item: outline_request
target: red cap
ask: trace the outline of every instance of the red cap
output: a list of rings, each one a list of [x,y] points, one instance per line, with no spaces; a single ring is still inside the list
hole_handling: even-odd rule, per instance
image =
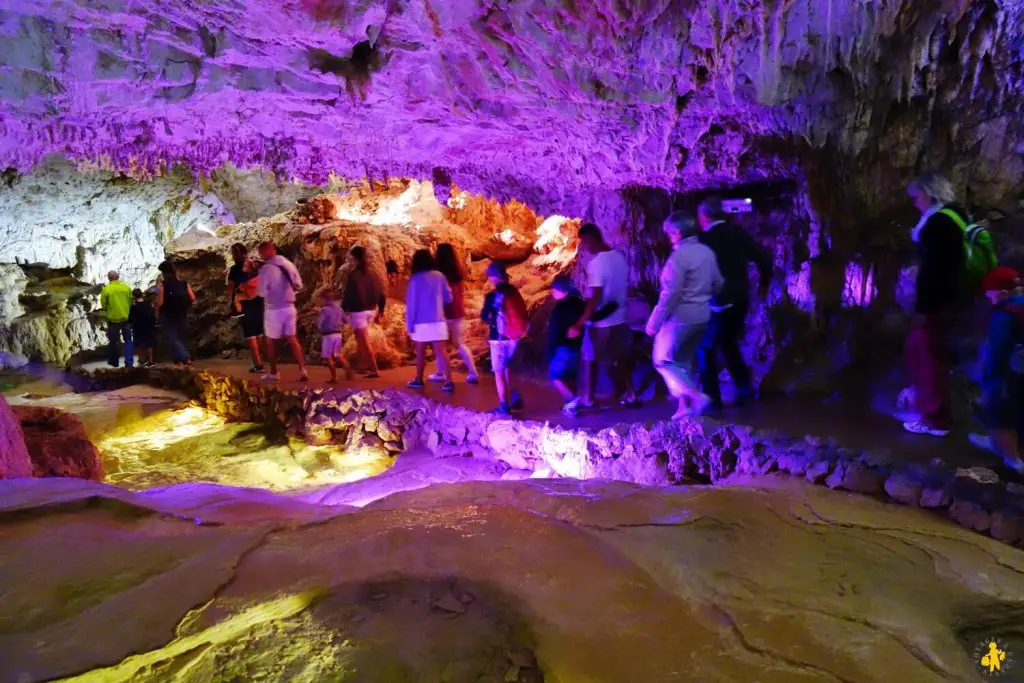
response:
[[[1021,276],[1019,272],[1009,267],[999,266],[990,271],[982,280],[982,290],[985,292],[1013,290],[1019,285]]]

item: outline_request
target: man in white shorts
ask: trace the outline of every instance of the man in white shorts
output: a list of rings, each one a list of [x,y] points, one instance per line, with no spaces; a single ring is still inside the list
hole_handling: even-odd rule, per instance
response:
[[[308,378],[302,349],[297,338],[297,311],[295,305],[296,294],[303,286],[301,278],[295,266],[287,259],[277,253],[276,245],[269,240],[259,245],[259,253],[264,262],[259,272],[259,294],[265,300],[264,329],[267,340],[267,358],[271,371],[261,377],[265,380],[278,380],[277,351],[277,340],[286,338],[299,366],[299,380],[305,382]]]

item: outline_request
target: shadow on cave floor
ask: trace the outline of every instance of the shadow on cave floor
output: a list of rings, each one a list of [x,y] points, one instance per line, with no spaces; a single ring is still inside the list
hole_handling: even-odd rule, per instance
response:
[[[754,405],[729,409],[713,419],[718,421],[777,431],[782,435],[798,437],[806,435],[833,440],[840,446],[857,449],[888,450],[902,461],[925,463],[939,457],[949,466],[962,467],[983,466],[995,469],[1003,476],[1008,475],[996,457],[974,447],[967,442],[965,433],[956,433],[945,439],[912,435],[903,431],[900,423],[889,416],[873,412],[870,406],[806,396],[767,398]],[[637,409],[624,409],[617,406],[600,407],[575,419],[561,415],[559,396],[543,382],[522,382],[526,408],[519,416],[524,419],[549,422],[553,426],[591,430],[603,429],[623,422],[667,421],[675,410],[670,400],[652,401]],[[484,375],[477,386],[463,384],[461,375],[456,375],[456,393],[446,395],[437,384],[429,384],[421,393],[437,402],[476,411],[490,411],[498,406],[492,377]],[[404,367],[383,372],[380,380],[359,379],[352,383],[342,382],[332,388],[343,390],[355,386],[368,389],[405,389],[405,385],[413,376],[413,367]],[[285,380],[278,383],[282,388],[299,389],[309,387],[328,389],[326,368],[311,366],[311,381],[308,385],[289,380],[298,376],[295,366],[284,365],[281,372]],[[232,361],[211,360],[196,362],[196,370],[211,370],[239,378],[252,379],[246,364]]]

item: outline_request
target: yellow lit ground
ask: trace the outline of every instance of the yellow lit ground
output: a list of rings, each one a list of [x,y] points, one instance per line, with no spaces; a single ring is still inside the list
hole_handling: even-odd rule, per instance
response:
[[[161,411],[113,431],[96,442],[104,458],[108,483],[135,490],[188,482],[209,482],[233,486],[256,487],[276,491],[286,491],[354,481],[382,473],[390,467],[392,458],[385,453],[367,449],[348,450],[335,446],[311,446],[266,426],[248,423],[230,423],[200,407],[192,406],[181,409]]]

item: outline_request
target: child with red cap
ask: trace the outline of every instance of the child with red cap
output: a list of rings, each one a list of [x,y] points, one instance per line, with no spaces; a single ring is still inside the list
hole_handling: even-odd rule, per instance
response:
[[[1024,437],[1024,370],[1018,349],[1024,342],[1024,289],[1020,289],[1023,283],[1019,272],[1011,268],[1000,266],[991,271],[982,279],[982,289],[994,307],[989,325],[988,340],[983,357],[980,382],[982,393],[979,403],[981,419],[989,431],[988,435],[970,434],[970,441],[977,446],[995,452],[1003,458],[1007,466],[1024,475],[1024,461],[1021,457],[1021,442]]]

